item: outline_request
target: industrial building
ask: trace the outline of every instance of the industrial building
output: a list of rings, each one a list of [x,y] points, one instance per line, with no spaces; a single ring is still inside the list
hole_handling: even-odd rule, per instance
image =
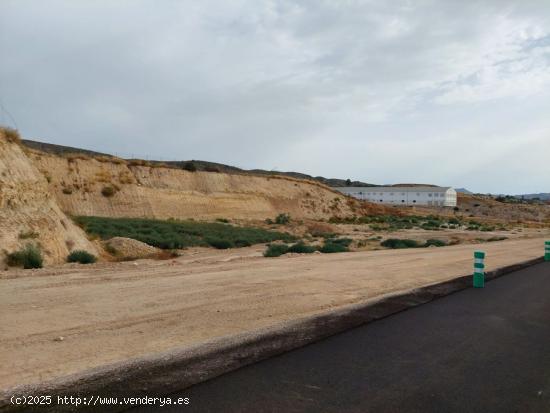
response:
[[[399,205],[406,205],[410,206],[415,205],[453,207],[457,205],[457,193],[453,188],[449,187],[413,186],[408,187],[392,186],[382,186],[378,187],[338,187],[334,189],[358,199],[364,200],[375,203]]]

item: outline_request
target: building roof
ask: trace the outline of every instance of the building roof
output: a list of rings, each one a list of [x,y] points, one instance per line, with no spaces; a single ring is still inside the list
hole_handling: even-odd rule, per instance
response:
[[[371,192],[432,192],[445,192],[450,189],[453,189],[450,187],[433,187],[425,186],[407,187],[385,186],[378,187],[345,187],[333,188],[343,192],[360,192],[364,193]]]

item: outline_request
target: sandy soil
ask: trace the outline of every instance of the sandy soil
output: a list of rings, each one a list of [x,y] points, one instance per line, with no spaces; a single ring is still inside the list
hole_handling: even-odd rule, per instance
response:
[[[349,304],[467,274],[471,271],[473,250],[480,247],[488,253],[488,269],[494,268],[541,256],[544,238],[536,238],[440,248],[376,251],[321,255],[299,255],[270,259],[261,257],[262,247],[253,247],[237,251],[194,251],[174,260],[164,261],[141,260],[137,262],[105,263],[90,267],[74,265],[50,269],[4,272],[0,277],[0,388],[6,388],[61,376],[110,362],[198,343],[221,336],[233,334]]]

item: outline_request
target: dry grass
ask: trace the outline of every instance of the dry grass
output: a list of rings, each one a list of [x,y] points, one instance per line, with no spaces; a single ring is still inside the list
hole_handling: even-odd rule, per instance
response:
[[[79,153],[73,153],[65,155],[65,157],[69,163],[75,162],[77,160],[90,160],[91,158],[87,155]]]
[[[100,171],[95,174],[96,178],[96,182],[106,183],[110,183],[112,180],[112,175],[110,172],[103,170]]]
[[[21,138],[20,134],[18,130],[10,127],[0,126],[0,131],[4,136],[8,142],[13,143],[19,143],[21,142]]]

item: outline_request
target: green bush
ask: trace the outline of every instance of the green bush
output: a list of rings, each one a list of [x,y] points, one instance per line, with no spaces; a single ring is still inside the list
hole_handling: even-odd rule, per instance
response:
[[[31,244],[27,244],[25,247],[18,251],[8,254],[7,261],[8,266],[21,266],[25,269],[37,268],[41,268],[43,265],[43,258],[39,247],[35,245]]]
[[[320,252],[325,253],[333,253],[348,252],[349,250],[347,246],[341,243],[333,242],[336,240],[327,240],[324,244],[320,249]]]
[[[217,222],[226,223],[226,224],[231,222],[228,219],[224,218],[217,218],[216,220]]]
[[[282,213],[283,214],[279,214],[275,219],[275,224],[281,225],[288,224],[290,221],[290,216],[291,215]]]
[[[277,241],[291,242],[295,241],[295,237],[286,233],[251,227],[242,227],[220,223],[172,220],[168,221],[148,219],[128,218],[82,217],[76,217],[75,221],[91,236],[97,236],[104,240],[119,236],[135,239],[162,249],[181,249],[189,247],[213,245],[208,241],[225,240],[237,247]]]
[[[231,241],[226,239],[216,238],[206,238],[206,240],[207,244],[217,249],[228,249],[233,247],[236,245]]]
[[[192,172],[198,171],[196,165],[192,162],[185,162],[182,168],[187,171]]]
[[[75,250],[69,254],[67,258],[67,262],[72,263],[91,264],[96,262],[97,261],[97,257],[90,253],[86,251],[82,250]]]
[[[428,239],[425,244],[424,246],[427,247],[434,246],[438,247],[442,247],[447,245],[446,242],[443,241],[438,239]]]
[[[422,246],[417,242],[418,241],[407,239],[388,239],[386,240],[381,242],[381,246],[382,246],[393,249],[414,248],[418,248]]]
[[[299,253],[304,253],[308,254],[317,251],[317,248],[313,246],[304,244],[303,242],[298,242],[288,248],[288,252]]]
[[[349,238],[338,238],[334,239],[330,239],[329,242],[336,244],[342,245],[346,247],[349,247],[351,244],[353,240]]]
[[[284,244],[269,244],[267,248],[263,255],[265,256],[263,257],[278,257],[282,255],[287,253],[289,249],[288,245]]]

